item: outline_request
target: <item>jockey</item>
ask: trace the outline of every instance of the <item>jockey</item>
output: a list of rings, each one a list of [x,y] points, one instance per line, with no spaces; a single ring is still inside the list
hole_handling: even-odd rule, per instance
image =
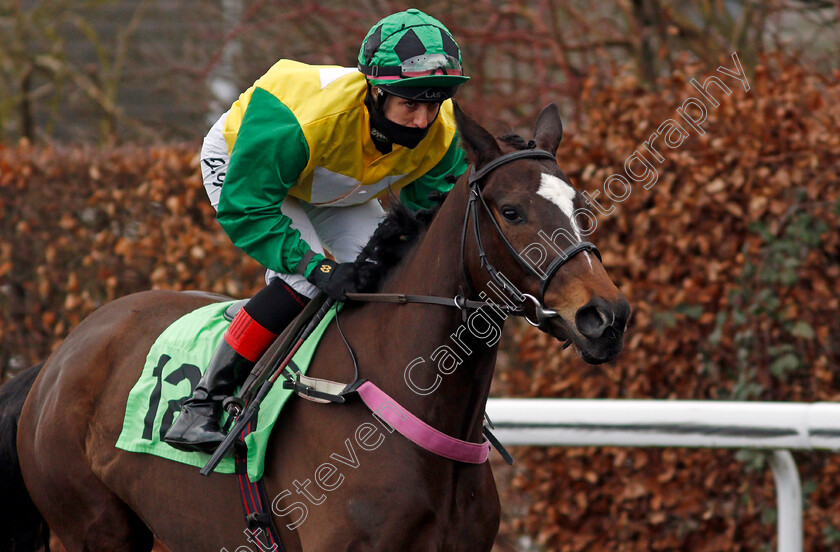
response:
[[[236,315],[193,393],[164,439],[178,449],[212,451],[226,437],[220,426],[221,401],[235,391],[267,348],[319,290],[337,300],[346,300],[345,293],[356,291],[356,271],[353,262],[385,214],[378,199],[398,191],[401,202],[414,209],[431,207],[430,191],[448,192],[452,185],[445,177],[462,175],[467,169],[463,151],[458,145],[451,97],[468,78],[462,73],[460,48],[442,23],[419,10],[411,9],[382,18],[368,33],[361,46],[357,67],[313,66],[282,59],[244,93],[207,133],[201,152],[202,177],[211,202],[217,210],[217,219],[234,244],[267,268],[266,285]]]

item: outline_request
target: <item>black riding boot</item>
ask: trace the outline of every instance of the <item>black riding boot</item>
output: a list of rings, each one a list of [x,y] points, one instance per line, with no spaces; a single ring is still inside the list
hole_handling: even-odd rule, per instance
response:
[[[309,299],[296,292],[280,278],[275,278],[244,305],[234,319],[217,349],[204,376],[195,388],[192,397],[183,404],[180,415],[165,435],[164,441],[176,448],[187,451],[213,452],[226,436],[219,424],[223,400],[233,394],[237,385],[244,381],[258,359],[282,330],[303,310]]]
[[[238,353],[223,339],[214,354],[205,374],[194,389],[193,396],[184,403],[180,414],[164,437],[164,441],[174,447],[188,452],[197,451],[212,453],[226,436],[219,424],[222,401],[233,394],[242,377],[246,377],[255,364]]]

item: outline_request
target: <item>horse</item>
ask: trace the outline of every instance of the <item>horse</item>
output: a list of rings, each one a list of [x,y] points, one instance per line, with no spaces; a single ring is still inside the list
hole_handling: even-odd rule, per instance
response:
[[[24,371],[0,387],[0,497],[17,497],[14,501],[8,499],[0,500],[0,550],[11,552],[25,552],[38,550],[44,547],[49,539],[48,531],[43,519],[26,493],[15,449],[18,422],[21,410],[29,390],[43,365],[41,363]]]
[[[401,260],[382,277],[379,293],[407,293],[447,298],[453,304],[348,302],[323,336],[307,375],[345,382],[356,368],[409,412],[445,434],[472,443],[482,442],[483,423],[501,330],[508,315],[519,314],[577,351],[589,364],[610,361],[621,351],[630,305],[607,274],[592,243],[577,242],[540,269],[532,252],[552,249],[540,236],[581,238],[581,228],[573,222],[575,210],[586,207],[554,157],[562,137],[562,121],[553,103],[537,116],[532,142],[513,136],[497,139],[457,107],[456,116],[461,143],[470,165],[416,236],[398,236],[405,245]],[[151,455],[132,453],[114,448],[122,426],[127,396],[137,379],[153,341],[169,324],[192,310],[227,298],[212,294],[154,290],[129,295],[106,304],[84,319],[54,351],[34,380],[19,414],[16,452],[28,496],[14,495],[3,500],[31,500],[68,552],[149,551],[155,542],[173,552],[256,550],[246,530],[235,476],[202,477],[197,469]],[[285,551],[490,551],[500,524],[500,502],[489,463],[462,463],[431,453],[379,423],[360,399],[322,405],[293,396],[270,436],[264,479],[273,519]]]

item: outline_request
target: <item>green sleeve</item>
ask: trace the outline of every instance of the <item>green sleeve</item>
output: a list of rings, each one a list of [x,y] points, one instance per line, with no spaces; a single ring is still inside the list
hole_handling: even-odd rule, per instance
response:
[[[445,180],[446,175],[460,176],[468,169],[464,151],[459,145],[458,133],[456,133],[447,151],[441,160],[428,172],[400,190],[400,202],[414,210],[431,208],[435,203],[427,198],[430,192],[435,191],[446,193],[450,191],[453,185]]]
[[[299,231],[291,227],[291,219],[282,213],[281,205],[298,176],[308,163],[309,149],[302,130],[293,113],[277,98],[263,89],[255,87],[243,118],[231,156],[218,207],[217,219],[234,244],[265,267],[280,273],[297,273],[298,265],[311,248],[302,238]],[[308,274],[324,257],[316,254],[305,267],[304,276]]]

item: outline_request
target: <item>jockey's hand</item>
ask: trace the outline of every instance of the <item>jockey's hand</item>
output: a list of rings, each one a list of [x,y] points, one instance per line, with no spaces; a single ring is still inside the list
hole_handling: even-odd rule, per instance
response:
[[[332,298],[341,301],[347,301],[346,293],[352,293],[357,292],[357,278],[356,269],[353,263],[337,263],[328,259],[324,259],[321,263],[316,266],[307,278],[307,280]]]

